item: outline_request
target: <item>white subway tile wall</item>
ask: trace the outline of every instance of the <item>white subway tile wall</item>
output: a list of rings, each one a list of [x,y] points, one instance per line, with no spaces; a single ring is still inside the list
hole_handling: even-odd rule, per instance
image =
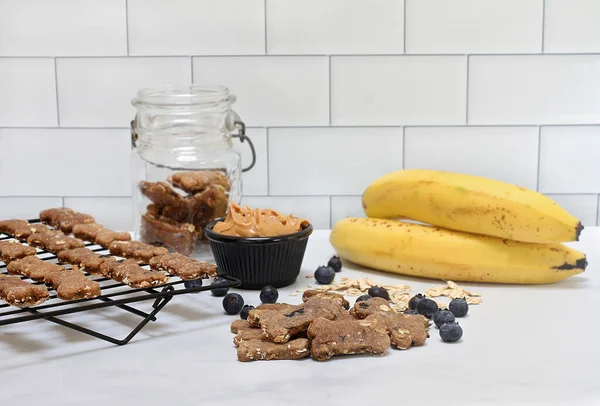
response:
[[[206,0],[128,0],[129,51],[131,55],[185,55],[210,54],[215,55],[264,54],[265,46],[264,0],[228,0],[224,1]]]
[[[0,60],[0,126],[28,126],[33,127],[57,125],[57,113],[54,59],[49,58],[5,58]]]
[[[63,199],[60,197],[31,197],[0,197],[0,213],[7,214],[12,218],[16,218],[29,220],[38,218],[39,212],[47,208],[62,207],[63,205]]]
[[[195,84],[206,84],[219,83],[229,87],[238,98],[235,109],[250,126],[282,126],[327,125],[329,121],[329,70],[327,57],[312,57],[260,56],[258,57],[197,57],[193,59],[193,76]]]
[[[564,127],[541,127],[540,165],[539,172],[540,191],[546,193],[596,193],[600,188],[600,126],[583,126],[573,127],[568,126]]]
[[[545,0],[546,3],[544,49],[547,52],[600,52],[600,2],[596,0]]]
[[[131,197],[64,197],[64,203],[65,207],[69,207],[82,212],[91,214],[95,217],[96,221],[114,230],[123,230],[128,231],[133,229],[133,209]]]
[[[410,0],[407,1],[406,20],[407,39],[406,46],[407,53],[438,53],[442,54],[453,53],[539,53],[541,49],[543,6],[543,0],[412,0]]]
[[[530,159],[537,156],[539,132],[535,126],[526,127],[405,127],[405,168],[431,169],[463,173],[486,177],[515,184],[526,188],[535,190],[537,186],[537,159]]]
[[[268,160],[270,168],[269,189],[273,195],[359,195],[375,179],[402,167],[402,128],[339,128],[322,128],[277,128],[269,129],[269,151]]]
[[[398,125],[437,124],[465,124],[466,116],[466,102],[467,58],[463,56],[363,56],[337,57],[331,59],[331,119],[333,125]]]
[[[243,195],[252,196],[263,196],[268,195],[268,180],[267,147],[267,133],[265,128],[247,128],[246,133],[255,147],[257,157],[261,157],[256,160],[255,166],[251,170],[244,172],[242,177],[243,183]],[[241,155],[242,161],[242,168],[246,168],[252,163],[252,156],[250,146],[246,143],[234,142],[234,149]]]
[[[402,54],[404,47],[404,29],[403,24],[404,0],[387,0],[355,1],[350,5],[347,0],[267,0],[267,18],[266,22],[267,42],[267,53],[272,54]]]
[[[12,129],[0,129],[0,149],[3,153],[0,163],[0,196],[131,196],[131,184],[129,175],[130,135],[128,129]]]
[[[189,84],[191,72],[191,62],[189,57],[164,58],[159,58],[57,58],[57,82],[60,125],[64,127],[125,127],[133,118],[136,111],[130,103],[139,89],[152,86],[156,83],[176,85]]]
[[[127,55],[127,37],[126,0],[4,0],[0,0],[0,56],[104,56]]]
[[[579,219],[584,224],[589,225],[593,225],[597,223],[598,201],[598,195],[594,194],[566,194],[556,195],[551,194],[547,195],[568,211]]]
[[[600,54],[596,55],[536,55],[514,56],[470,56],[469,73],[469,124],[565,124],[596,123],[600,122]]]
[[[41,208],[64,205],[87,211],[113,228],[128,229],[132,224],[128,126],[135,112],[130,102],[140,88],[168,84],[223,84],[239,97],[234,107],[247,125],[259,158],[255,167],[244,175],[244,204],[266,206],[309,218],[317,228],[328,228],[342,217],[363,215],[359,196],[370,181],[385,173],[404,168],[435,168],[492,177],[546,193],[590,226],[598,223],[600,183],[600,1],[594,0],[399,0],[111,0],[0,0],[0,217],[35,217]],[[249,145],[234,141],[245,165],[250,163]]]
[[[332,196],[331,205],[331,218],[332,224],[346,217],[366,217],[362,208],[362,203],[361,196]]]

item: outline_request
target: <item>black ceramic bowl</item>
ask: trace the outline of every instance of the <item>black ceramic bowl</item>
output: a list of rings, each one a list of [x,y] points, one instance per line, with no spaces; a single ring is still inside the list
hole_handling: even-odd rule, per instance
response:
[[[295,282],[300,272],[301,266],[309,237],[313,230],[313,226],[309,224],[300,231],[292,234],[272,237],[239,237],[223,235],[212,231],[215,224],[224,218],[214,220],[205,227],[205,234],[209,241],[215,260],[220,272],[236,278],[241,281],[240,289],[261,289],[268,284],[277,288],[290,285]]]

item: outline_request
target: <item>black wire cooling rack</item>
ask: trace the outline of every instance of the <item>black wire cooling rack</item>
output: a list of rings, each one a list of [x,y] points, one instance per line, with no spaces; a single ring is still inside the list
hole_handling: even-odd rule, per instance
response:
[[[148,322],[157,320],[156,316],[174,296],[195,292],[208,291],[216,287],[208,284],[195,287],[185,287],[184,282],[178,277],[171,275],[170,282],[157,288],[136,289],[99,275],[86,274],[90,279],[99,282],[102,294],[95,298],[66,301],[58,298],[56,292],[49,288],[50,298],[45,302],[37,306],[26,308],[17,308],[0,301],[0,326],[13,324],[42,319],[46,320],[117,345],[126,345]],[[115,307],[142,318],[140,322],[124,339],[118,339],[72,322],[66,321],[57,317],[60,316],[100,309],[110,307]],[[217,287],[239,287],[240,281],[227,275],[219,275],[225,281]],[[37,248],[37,256],[44,261],[56,262],[57,256]],[[150,312],[145,312],[131,306],[129,304],[152,301]],[[97,245],[87,242],[86,247],[100,254],[110,254],[108,250]],[[7,274],[6,265],[0,261],[0,274]],[[10,240],[10,236],[0,233],[0,240]],[[36,282],[22,276],[22,279],[34,284],[43,284],[43,282]],[[31,224],[39,223],[39,219],[28,220]],[[147,269],[149,265],[141,265]]]

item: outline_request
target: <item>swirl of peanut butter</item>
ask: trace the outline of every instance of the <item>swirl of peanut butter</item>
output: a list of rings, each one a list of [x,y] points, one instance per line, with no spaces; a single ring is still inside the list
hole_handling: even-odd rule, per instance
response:
[[[291,234],[300,231],[305,226],[309,224],[307,220],[295,217],[291,215],[287,216],[271,209],[250,209],[249,207],[243,208],[234,203],[231,203],[225,220],[216,223],[213,228],[213,231],[224,235],[244,237],[270,237]]]

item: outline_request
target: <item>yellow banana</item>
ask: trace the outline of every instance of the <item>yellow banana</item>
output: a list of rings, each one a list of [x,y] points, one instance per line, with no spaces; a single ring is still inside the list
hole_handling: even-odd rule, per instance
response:
[[[353,262],[376,269],[400,274],[446,280],[519,284],[542,284],[556,282],[583,272],[587,264],[585,255],[577,250],[558,244],[536,244],[519,242],[449,230],[431,226],[407,223],[391,220],[368,218],[347,218],[335,223],[330,238],[331,243],[339,255]]]
[[[558,205],[551,199],[539,193],[513,185],[489,179],[474,176],[430,170],[403,170],[386,175],[373,182],[364,192],[362,198],[363,207],[367,216],[377,218],[407,218],[450,229],[493,236],[517,241],[541,243],[549,243],[577,241],[583,228],[579,220]]]

